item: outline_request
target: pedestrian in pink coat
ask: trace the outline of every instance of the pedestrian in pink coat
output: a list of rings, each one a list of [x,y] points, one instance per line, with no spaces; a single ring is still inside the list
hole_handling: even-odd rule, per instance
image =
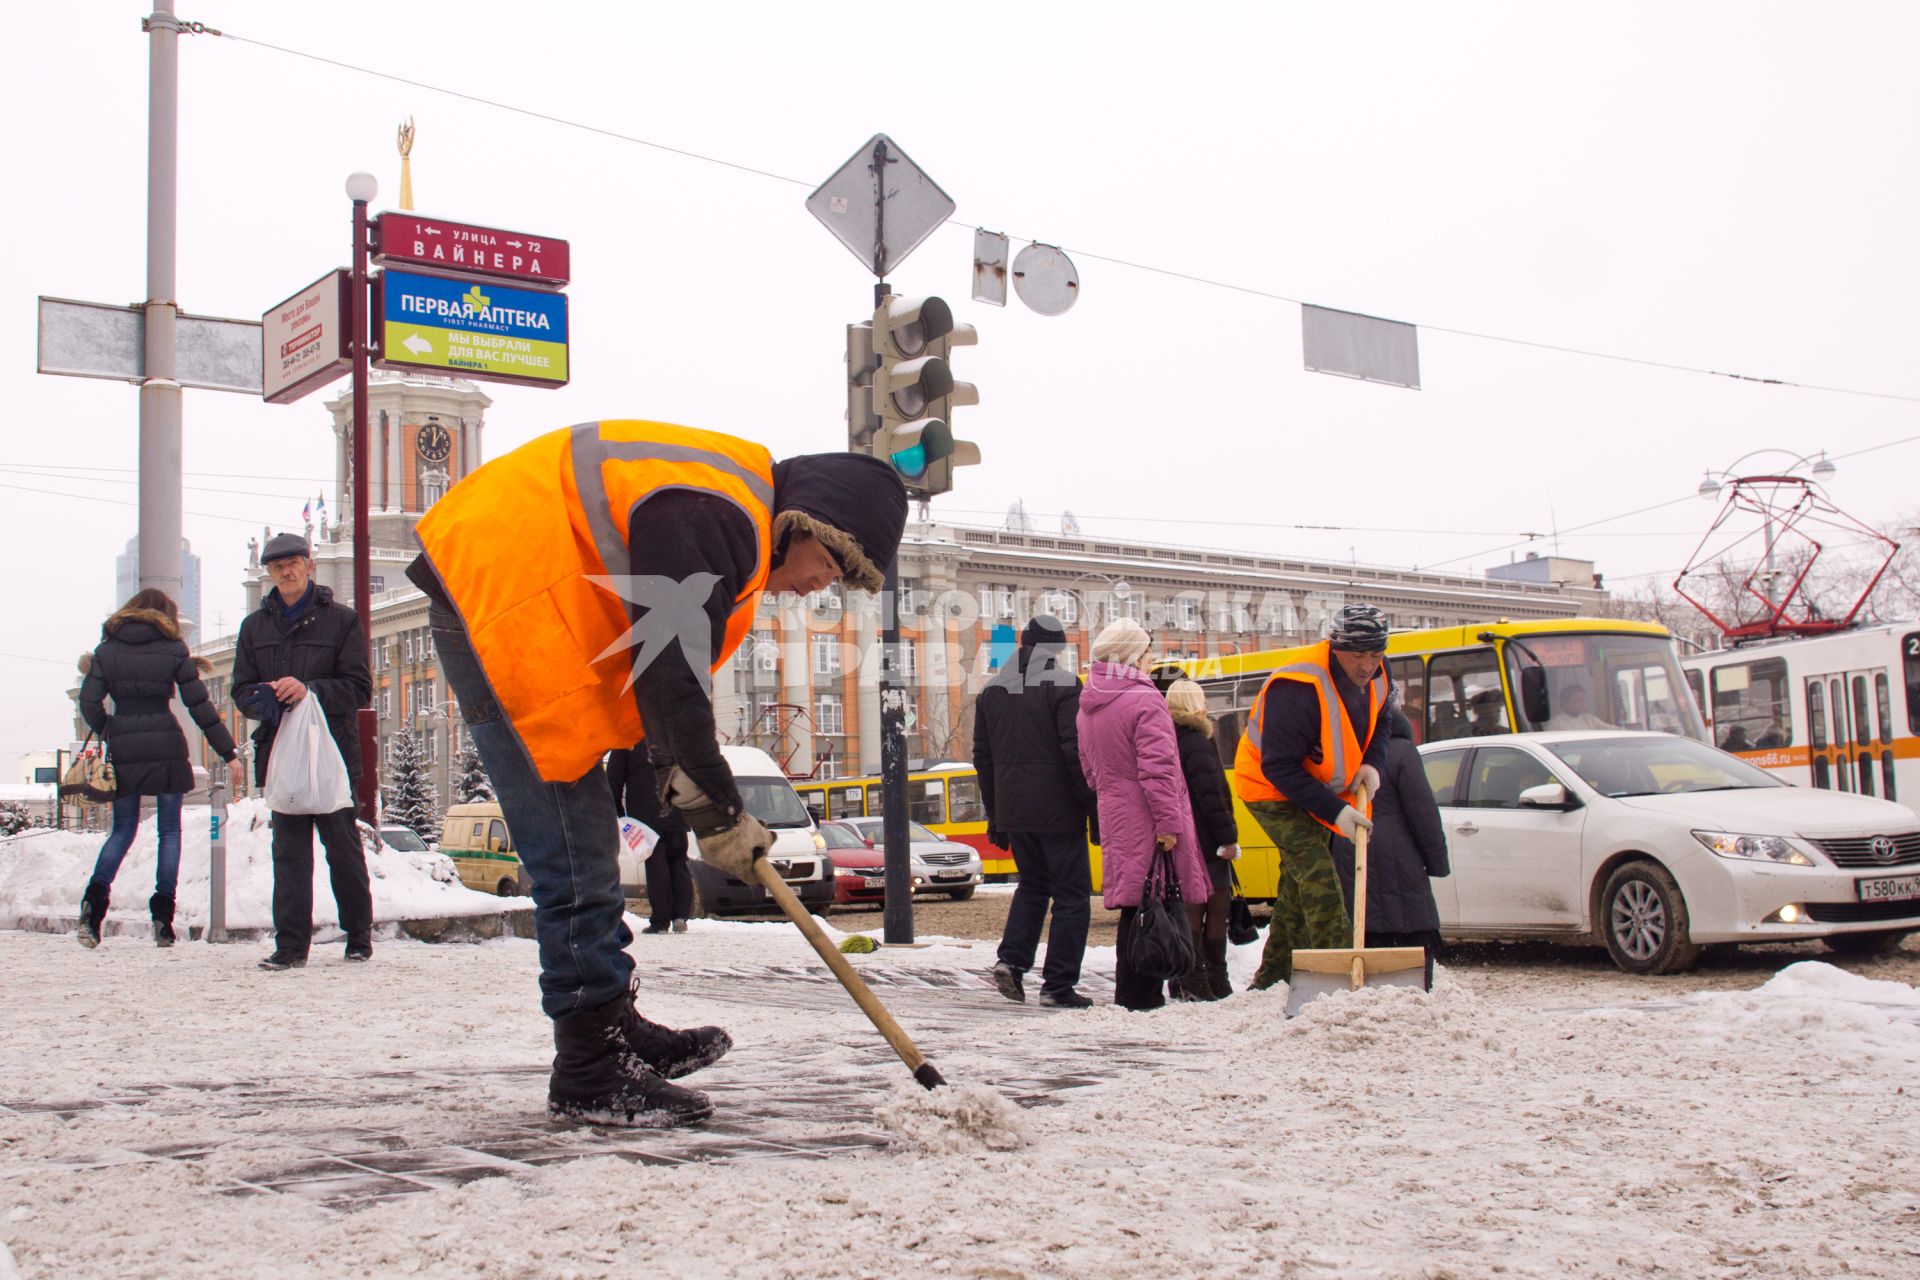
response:
[[[1087,780],[1096,793],[1101,836],[1104,906],[1121,911],[1117,948],[1115,1003],[1134,1010],[1158,1008],[1165,1002],[1163,983],[1134,974],[1127,958],[1133,924],[1154,848],[1170,848],[1182,898],[1186,903],[1205,904],[1212,887],[1198,843],[1171,714],[1144,667],[1151,639],[1138,622],[1120,618],[1103,629],[1094,641],[1092,666],[1078,709],[1079,754]]]

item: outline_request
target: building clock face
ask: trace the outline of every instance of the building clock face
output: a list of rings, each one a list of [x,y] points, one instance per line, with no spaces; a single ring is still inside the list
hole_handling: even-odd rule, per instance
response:
[[[419,428],[416,439],[417,452],[424,459],[434,462],[441,462],[449,457],[452,447],[451,435],[444,425],[437,422],[431,422]]]

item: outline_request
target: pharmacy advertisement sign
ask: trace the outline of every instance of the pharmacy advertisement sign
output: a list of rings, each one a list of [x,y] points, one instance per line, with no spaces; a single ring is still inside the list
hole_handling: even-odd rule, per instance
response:
[[[461,279],[389,269],[376,280],[377,364],[389,368],[423,368],[467,378],[557,387],[569,382],[568,339],[568,299],[564,294],[467,278]]]

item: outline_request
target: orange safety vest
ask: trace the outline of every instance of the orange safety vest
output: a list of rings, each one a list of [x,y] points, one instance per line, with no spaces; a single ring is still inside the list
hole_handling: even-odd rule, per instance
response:
[[[631,689],[637,646],[629,642],[629,606],[621,594],[589,579],[633,575],[627,529],[634,510],[658,493],[681,488],[716,494],[737,504],[753,523],[758,543],[755,572],[735,600],[712,670],[725,664],[749,631],[770,569],[773,486],[771,453],[761,446],[721,434],[657,422],[605,420],[547,433],[475,470],[432,506],[418,523],[415,534],[461,617],[497,699],[545,782],[571,782],[583,776],[609,749],[634,746],[645,734]]]
[[[1264,772],[1259,750],[1268,693],[1278,679],[1310,684],[1319,694],[1321,744],[1318,759],[1302,760],[1303,768],[1350,804],[1354,803],[1352,789],[1387,698],[1388,678],[1384,666],[1368,684],[1369,730],[1364,742],[1358,737],[1335,687],[1329,643],[1324,641],[1313,648],[1309,660],[1282,666],[1272,672],[1256,699],[1246,729],[1236,749],[1234,768],[1235,789],[1242,802],[1288,800]],[[1371,795],[1364,810],[1371,814]]]

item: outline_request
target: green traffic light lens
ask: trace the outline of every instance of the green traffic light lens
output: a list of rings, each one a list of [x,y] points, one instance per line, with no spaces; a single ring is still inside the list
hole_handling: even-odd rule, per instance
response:
[[[921,444],[915,444],[909,448],[889,455],[891,463],[900,474],[909,479],[917,479],[923,475],[927,468],[926,448]]]

